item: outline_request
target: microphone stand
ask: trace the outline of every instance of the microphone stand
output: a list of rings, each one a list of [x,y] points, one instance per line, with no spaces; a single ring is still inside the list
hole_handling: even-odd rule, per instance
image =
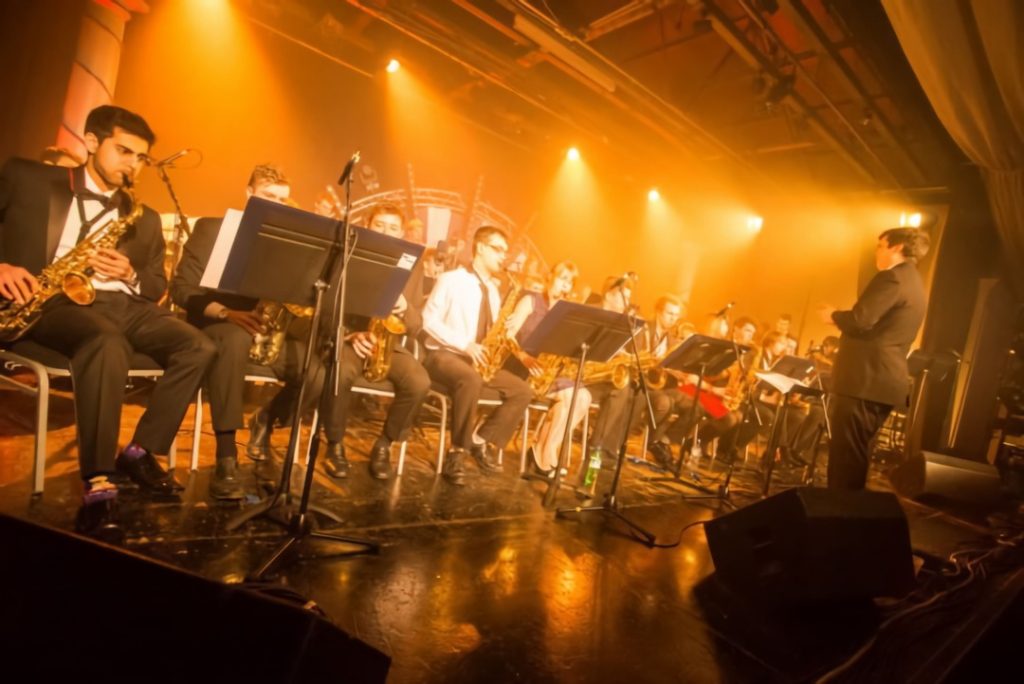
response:
[[[171,259],[171,274],[175,270],[180,259],[184,243],[191,233],[187,218],[182,209],[178,198],[166,170],[168,164],[162,164],[157,167],[158,175],[167,188],[175,211],[175,224],[170,253]],[[171,307],[171,299],[167,297],[168,306]]]
[[[556,518],[564,517],[569,513],[581,513],[595,512],[612,517],[622,522],[641,537],[640,541],[650,548],[654,546],[656,539],[655,535],[627,517],[623,512],[617,498],[617,492],[626,455],[630,422],[627,417],[626,426],[618,454],[611,487],[604,497],[603,503],[598,506],[580,506],[556,510]],[[632,314],[628,299],[622,290],[625,307],[622,315],[626,318],[630,335],[630,343],[641,391],[644,397],[652,429],[656,429],[654,414],[649,392],[640,361],[636,340],[635,318]],[[581,468],[586,464],[587,455],[584,453]],[[628,409],[631,418],[633,408],[631,404]],[[579,373],[581,377],[583,367],[581,362]],[[558,466],[562,466],[562,457]],[[558,487],[551,487],[549,491]]]
[[[346,202],[344,215],[336,224],[335,237],[320,275],[314,285],[316,292],[314,311],[311,319],[303,365],[301,386],[293,410],[291,430],[279,487],[268,500],[253,511],[248,511],[230,522],[228,526],[229,531],[258,516],[266,514],[271,521],[280,522],[268,514],[284,496],[286,510],[289,506],[291,474],[301,428],[301,416],[304,404],[311,361],[318,348],[320,320],[323,307],[323,296],[330,283],[334,282],[339,250],[342,256],[339,293],[335,301],[335,311],[339,313],[336,341],[345,339],[340,316],[343,315],[345,285],[348,261],[354,246],[348,218],[350,205],[351,173],[346,182]],[[313,443],[308,462],[299,506],[287,521],[288,536],[250,578],[259,580],[278,565],[286,552],[307,538],[343,543],[359,547],[330,555],[334,557],[380,552],[380,544],[364,539],[322,532],[312,529],[313,518],[309,516],[311,492],[318,450],[316,433],[318,426],[314,424],[311,439]],[[328,374],[337,372],[340,350],[336,343]],[[337,391],[336,377],[333,390]]]

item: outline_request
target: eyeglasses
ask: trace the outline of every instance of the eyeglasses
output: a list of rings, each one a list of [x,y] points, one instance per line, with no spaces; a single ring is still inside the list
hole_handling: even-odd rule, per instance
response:
[[[486,246],[492,249],[499,254],[507,254],[509,250],[508,246],[504,245],[489,243],[482,243]]]

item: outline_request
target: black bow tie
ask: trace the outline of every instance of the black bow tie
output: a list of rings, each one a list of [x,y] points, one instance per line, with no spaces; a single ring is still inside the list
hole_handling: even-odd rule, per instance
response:
[[[80,190],[75,193],[75,196],[83,200],[92,200],[99,201],[106,208],[112,206],[116,201],[118,195],[116,191],[113,195],[108,196],[86,188]]]

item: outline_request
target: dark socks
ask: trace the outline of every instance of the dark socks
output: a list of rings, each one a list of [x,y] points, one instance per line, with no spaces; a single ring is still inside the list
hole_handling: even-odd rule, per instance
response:
[[[236,437],[235,430],[228,430],[224,431],[215,431],[216,447],[216,457],[218,460],[224,458],[236,458],[237,454]]]

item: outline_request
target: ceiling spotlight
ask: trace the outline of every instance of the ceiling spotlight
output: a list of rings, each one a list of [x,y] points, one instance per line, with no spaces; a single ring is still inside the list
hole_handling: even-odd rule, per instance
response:
[[[747,217],[746,227],[748,231],[753,234],[759,233],[763,226],[763,217],[754,215]]]
[[[649,202],[658,202],[661,198],[659,190],[657,188],[653,188],[649,190],[647,196]]]
[[[394,73],[398,71],[400,67],[400,63],[397,59],[391,58],[386,67],[386,71],[389,73]]]
[[[580,158],[580,154],[579,150],[575,147],[570,147],[567,152],[566,158],[571,161],[578,161]]]
[[[923,217],[920,212],[902,212],[900,216],[899,227],[921,228]]]

